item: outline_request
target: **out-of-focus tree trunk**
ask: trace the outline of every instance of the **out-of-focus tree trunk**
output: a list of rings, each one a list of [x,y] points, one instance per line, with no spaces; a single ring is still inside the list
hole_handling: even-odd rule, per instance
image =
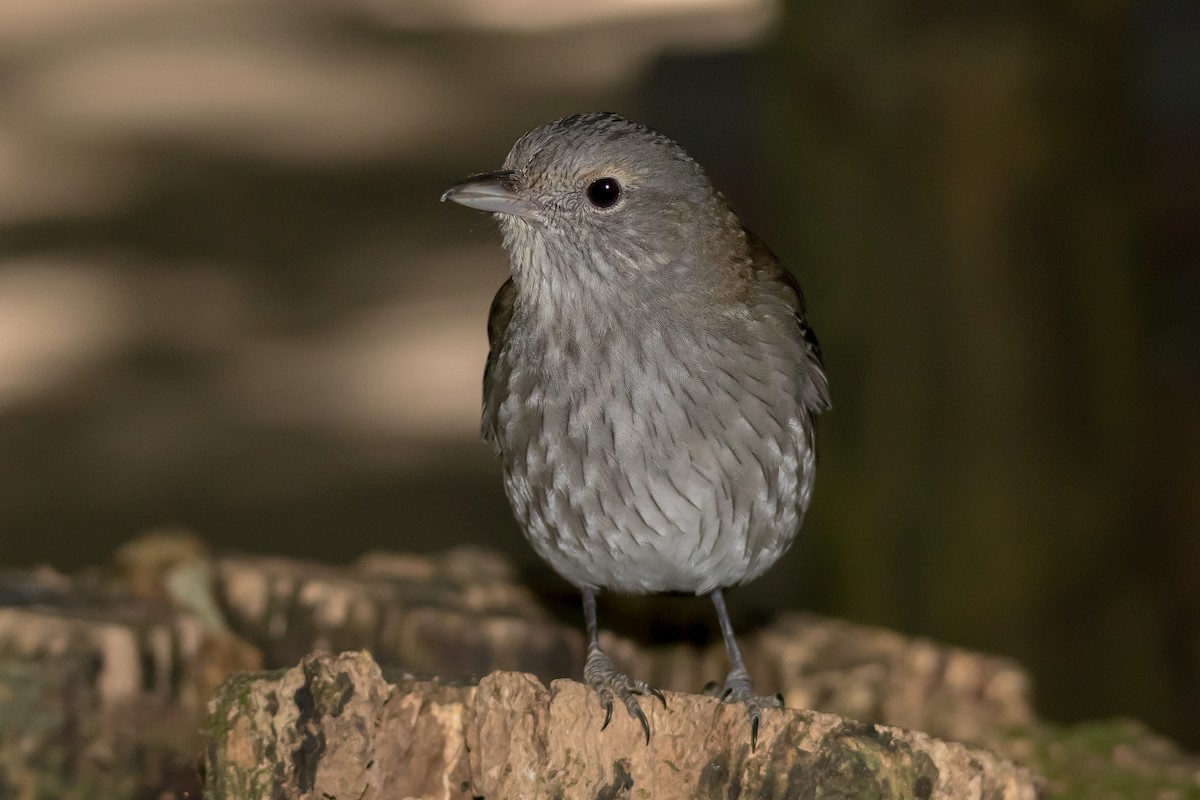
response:
[[[1067,5],[791,4],[771,56],[772,116],[767,123],[775,197],[772,237],[805,281],[831,379],[835,409],[822,420],[822,475],[808,529],[815,542],[808,567],[821,609],[1012,653],[1031,664],[1052,713],[1072,706],[1075,714],[1135,707],[1184,718],[1165,687],[1183,682],[1166,661],[1169,622],[1150,612],[1168,548],[1153,540],[1150,509],[1140,507],[1152,422],[1145,417],[1148,359],[1143,296],[1146,268],[1137,249],[1141,226],[1129,91],[1133,34],[1128,2]],[[1096,574],[1112,576],[1098,594]]]

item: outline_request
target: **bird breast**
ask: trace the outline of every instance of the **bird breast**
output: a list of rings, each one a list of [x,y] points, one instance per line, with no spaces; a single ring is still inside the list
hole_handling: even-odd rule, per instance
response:
[[[699,593],[753,579],[773,563],[791,543],[807,505],[812,477],[812,451],[798,402],[797,367],[801,358],[798,342],[774,330],[769,321],[748,319],[731,333],[663,325],[619,326],[589,334],[586,325],[556,336],[542,335],[515,320],[497,354],[484,408],[494,408],[497,443],[503,458],[505,485],[517,517],[534,548],[564,577],[579,585],[633,592],[684,591]]]

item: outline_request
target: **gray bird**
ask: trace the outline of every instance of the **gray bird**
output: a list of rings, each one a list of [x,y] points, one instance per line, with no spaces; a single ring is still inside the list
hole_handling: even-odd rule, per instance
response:
[[[818,343],[807,322],[801,289],[768,249],[744,227],[697,163],[672,139],[614,113],[589,113],[567,117],[528,132],[516,142],[500,171],[474,175],[445,192],[442,199],[496,214],[512,274],[495,295],[488,322],[490,350],[484,374],[482,434],[502,459],[504,486],[515,515],[533,549],[582,593],[588,640],[584,674],[611,719],[614,697],[651,733],[635,695],[662,693],[616,670],[599,646],[595,596],[600,589],[626,593],[683,592],[712,596],[731,666],[721,697],[747,704],[755,743],[762,706],[779,706],[780,699],[754,696],[721,590],[757,578],[789,548],[809,504],[815,469],[814,421],[831,404]]]

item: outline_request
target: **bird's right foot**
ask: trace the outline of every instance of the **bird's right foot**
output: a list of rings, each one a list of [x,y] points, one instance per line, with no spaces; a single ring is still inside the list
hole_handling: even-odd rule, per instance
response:
[[[599,648],[591,648],[588,653],[584,669],[584,679],[587,684],[596,690],[601,705],[605,710],[605,718],[601,730],[607,729],[612,717],[614,703],[617,699],[624,705],[631,716],[638,720],[644,732],[647,744],[650,740],[650,729],[648,721],[637,699],[640,695],[653,695],[666,707],[666,701],[661,691],[645,682],[616,671],[610,659]]]
[[[784,708],[784,698],[782,694],[771,696],[759,696],[753,694],[749,676],[744,668],[735,668],[728,676],[723,686],[713,682],[708,683],[701,692],[706,695],[718,697],[722,702],[737,702],[745,705],[751,725],[751,751],[756,749],[761,719],[761,711],[765,708]]]

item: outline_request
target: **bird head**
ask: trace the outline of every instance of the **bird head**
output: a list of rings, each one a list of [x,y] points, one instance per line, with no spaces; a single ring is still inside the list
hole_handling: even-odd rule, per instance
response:
[[[516,141],[501,170],[472,176],[445,192],[441,198],[497,215],[516,284],[543,284],[594,300],[607,292],[629,300],[631,293],[649,297],[729,283],[724,273],[744,258],[747,244],[740,224],[711,184],[704,170],[673,140],[649,128],[612,113],[589,113],[567,117],[532,130]]]

